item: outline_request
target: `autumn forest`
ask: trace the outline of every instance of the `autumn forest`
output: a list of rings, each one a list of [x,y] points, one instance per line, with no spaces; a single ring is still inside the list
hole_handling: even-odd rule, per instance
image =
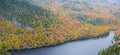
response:
[[[28,49],[40,47],[46,47],[64,43],[68,41],[72,41],[82,39],[86,39],[95,38],[106,35],[108,34],[110,30],[114,30],[116,31],[115,36],[114,38],[117,43],[109,48],[105,50],[100,53],[102,55],[110,55],[113,48],[114,49],[115,49],[114,53],[116,55],[120,53],[120,25],[120,7],[119,9],[120,4],[118,3],[114,3],[107,0],[85,0],[87,1],[81,0],[0,0],[0,55],[12,55],[7,51],[11,50],[15,50]],[[107,53],[110,52],[110,54]]]

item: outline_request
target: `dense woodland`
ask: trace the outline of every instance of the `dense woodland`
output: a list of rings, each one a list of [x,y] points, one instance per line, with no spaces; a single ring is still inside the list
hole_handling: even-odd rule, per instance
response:
[[[27,48],[35,48],[39,47],[55,45],[59,44],[64,43],[67,41],[69,41],[87,38],[95,38],[104,35],[108,34],[109,30],[117,28],[120,22],[119,17],[115,15],[115,12],[120,12],[118,9],[113,10],[110,12],[111,10],[107,9],[110,8],[108,4],[108,7],[108,8],[104,8],[105,10],[101,9],[105,6],[103,5],[100,6],[102,7],[96,7],[100,5],[97,4],[104,4],[106,3],[102,2],[104,0],[98,1],[95,5],[91,0],[89,4],[88,2],[82,0],[79,2],[75,2],[78,0],[72,0],[68,1],[64,0],[55,0],[57,1],[51,0],[33,0],[29,1],[25,0],[0,0],[0,54],[2,55],[6,55],[10,54],[6,51],[9,50],[19,50]],[[119,5],[116,5],[111,4],[109,5],[117,6]],[[69,5],[72,4],[73,6]],[[119,38],[120,37],[116,38],[119,39]],[[37,2],[39,3],[34,3]],[[25,28],[28,27],[30,28]],[[118,33],[120,33],[119,31]],[[37,4],[39,5],[36,5]],[[54,6],[55,5],[57,6]]]
[[[114,44],[114,45],[105,50],[100,52],[99,55],[119,55],[120,53],[120,44]]]

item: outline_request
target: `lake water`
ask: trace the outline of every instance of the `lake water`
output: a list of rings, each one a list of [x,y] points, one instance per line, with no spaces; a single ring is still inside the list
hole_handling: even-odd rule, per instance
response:
[[[61,45],[50,47],[39,48],[35,49],[27,50],[15,51],[11,51],[11,54],[14,55],[97,55],[99,51],[109,47],[111,44],[112,46],[112,42],[111,42],[113,37],[114,37],[115,32],[113,31],[111,31],[109,35],[103,38],[93,39],[84,40],[78,41],[69,42]]]

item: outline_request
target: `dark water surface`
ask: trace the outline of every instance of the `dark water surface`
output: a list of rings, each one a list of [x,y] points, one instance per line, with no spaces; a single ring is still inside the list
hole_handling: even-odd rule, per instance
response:
[[[97,55],[99,51],[109,47],[111,44],[112,46],[112,42],[111,42],[115,32],[113,31],[111,31],[109,35],[103,38],[93,39],[79,41],[75,41],[66,43],[61,45],[51,47],[41,48],[34,49],[28,50],[15,51],[11,51],[12,55]]]

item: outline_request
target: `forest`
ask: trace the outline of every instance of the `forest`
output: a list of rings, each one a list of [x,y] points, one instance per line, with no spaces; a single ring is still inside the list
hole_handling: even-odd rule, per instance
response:
[[[87,1],[81,0],[78,3],[77,0],[54,0],[29,0],[31,1],[23,0],[0,0],[0,55],[7,55],[11,54],[7,51],[10,50],[15,50],[28,49],[40,47],[45,47],[60,44],[64,43],[68,41],[72,41],[80,39],[89,38],[96,38],[100,36],[107,35],[111,29],[119,29],[116,32],[115,40],[118,41],[120,40],[120,35],[119,26],[120,20],[119,15],[114,15],[120,13],[119,9],[120,9],[115,7],[120,5],[115,5],[103,0],[98,1],[94,1],[96,3],[92,3],[94,2],[89,0],[89,4]],[[119,44],[116,44],[112,46],[117,49],[114,50],[118,53],[119,49]],[[109,9],[111,5],[117,9]],[[109,5],[104,5],[107,3],[109,3]],[[111,50],[112,47],[107,51]],[[100,53],[101,54],[105,52]],[[108,53],[107,55],[109,55]],[[57,6],[54,6],[55,5]],[[107,10],[104,10],[105,9]]]

